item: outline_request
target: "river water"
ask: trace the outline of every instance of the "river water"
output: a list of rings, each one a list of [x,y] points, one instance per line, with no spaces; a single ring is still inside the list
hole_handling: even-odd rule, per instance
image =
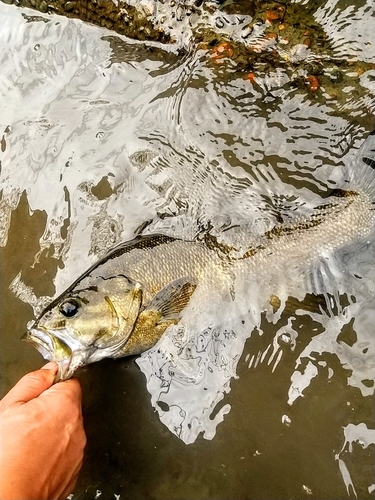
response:
[[[276,39],[254,34],[246,41],[254,69],[240,69],[230,48],[217,42],[192,41],[186,31],[173,30],[176,43],[137,42],[95,26],[0,3],[1,27],[0,117],[1,153],[1,389],[3,395],[24,373],[41,365],[39,353],[19,340],[33,316],[110,248],[140,231],[144,234],[162,233],[188,240],[207,235],[243,255],[254,240],[280,221],[311,213],[334,189],[342,187],[348,171],[355,168],[357,150],[374,126],[375,82],[374,10],[371,0],[351,3],[332,0],[324,2],[295,2],[288,5],[315,22],[330,48],[325,57],[314,55],[309,43],[289,45],[280,35],[276,50],[289,65],[268,67],[261,59]],[[83,386],[85,423],[88,436],[87,455],[73,499],[311,499],[375,498],[375,417],[374,412],[375,334],[375,235],[364,241],[357,241],[306,266],[300,277],[289,272],[293,262],[275,277],[271,268],[252,275],[233,291],[233,302],[225,301],[215,290],[186,312],[180,324],[168,330],[156,347],[138,357],[103,361],[83,369],[78,375]],[[224,29],[216,17],[212,24],[235,41],[244,20],[224,15]],[[318,90],[301,62],[324,66]]]

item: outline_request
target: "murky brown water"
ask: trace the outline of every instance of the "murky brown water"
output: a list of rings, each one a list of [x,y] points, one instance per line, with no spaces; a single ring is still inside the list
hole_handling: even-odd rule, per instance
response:
[[[371,2],[343,5],[339,2],[298,5],[311,24],[310,17],[328,37],[326,51],[332,59],[317,92],[312,90],[304,60],[313,56],[290,50],[289,56],[303,58],[290,65],[277,67],[264,46],[258,58],[240,51],[218,63],[214,50],[220,43],[172,47],[129,41],[103,29],[45,14],[45,22],[30,19],[32,12],[0,4],[2,53],[0,81],[1,172],[1,391],[2,395],[27,371],[41,366],[40,354],[19,339],[45,297],[53,297],[116,243],[131,239],[139,226],[150,221],[147,232],[160,232],[188,239],[208,231],[232,245],[239,239],[236,230],[221,232],[223,227],[232,226],[251,237],[273,226],[279,217],[308,212],[338,186],[363,139],[375,125],[374,50],[372,42]],[[83,386],[85,423],[88,439],[85,461],[73,499],[311,499],[373,498],[375,493],[374,441],[374,269],[375,241],[372,237],[327,257],[326,269],[320,265],[306,269],[306,281],[292,283],[282,279],[274,289],[282,304],[280,311],[263,311],[262,285],[268,275],[253,276],[237,293],[236,300],[240,305],[250,299],[253,309],[246,331],[233,317],[233,331],[242,331],[230,349],[221,343],[223,360],[210,394],[212,406],[208,418],[200,404],[190,405],[199,384],[182,384],[168,371],[159,370],[161,361],[156,350],[134,359],[106,360],[82,369],[78,375]],[[328,268],[336,277],[321,281],[331,294],[314,296],[311,283]],[[230,316],[210,301],[206,308],[215,328],[220,328],[220,314]],[[187,322],[206,332],[208,318],[185,318]],[[202,423],[200,432],[187,429],[188,416]],[[170,391],[166,395],[159,384],[167,373]],[[326,76],[335,71],[340,73],[339,82]],[[168,349],[168,335],[160,347]]]

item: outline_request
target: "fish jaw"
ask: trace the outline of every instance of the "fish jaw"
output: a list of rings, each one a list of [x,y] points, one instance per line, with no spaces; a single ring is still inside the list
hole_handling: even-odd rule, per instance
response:
[[[31,343],[47,361],[55,361],[59,367],[54,382],[56,382],[69,379],[79,367],[87,364],[87,352],[80,350],[73,351],[67,343],[62,340],[52,332],[45,329],[33,323],[28,327],[28,331],[21,339]]]

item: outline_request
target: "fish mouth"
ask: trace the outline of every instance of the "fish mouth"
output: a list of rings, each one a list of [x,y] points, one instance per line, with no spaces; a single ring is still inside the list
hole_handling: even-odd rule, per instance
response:
[[[38,326],[34,322],[29,326],[28,324],[28,331],[20,339],[31,343],[47,361],[55,361],[58,366],[58,373],[56,374],[54,382],[69,379],[79,367],[83,365],[84,363],[82,352],[73,352],[67,343],[50,331]]]

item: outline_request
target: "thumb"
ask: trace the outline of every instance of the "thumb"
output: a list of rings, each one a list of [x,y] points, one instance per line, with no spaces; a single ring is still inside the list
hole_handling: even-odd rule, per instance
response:
[[[54,362],[50,362],[39,370],[31,372],[22,377],[19,381],[8,393],[3,399],[2,404],[11,405],[19,403],[25,403],[37,397],[52,385],[59,366]]]

